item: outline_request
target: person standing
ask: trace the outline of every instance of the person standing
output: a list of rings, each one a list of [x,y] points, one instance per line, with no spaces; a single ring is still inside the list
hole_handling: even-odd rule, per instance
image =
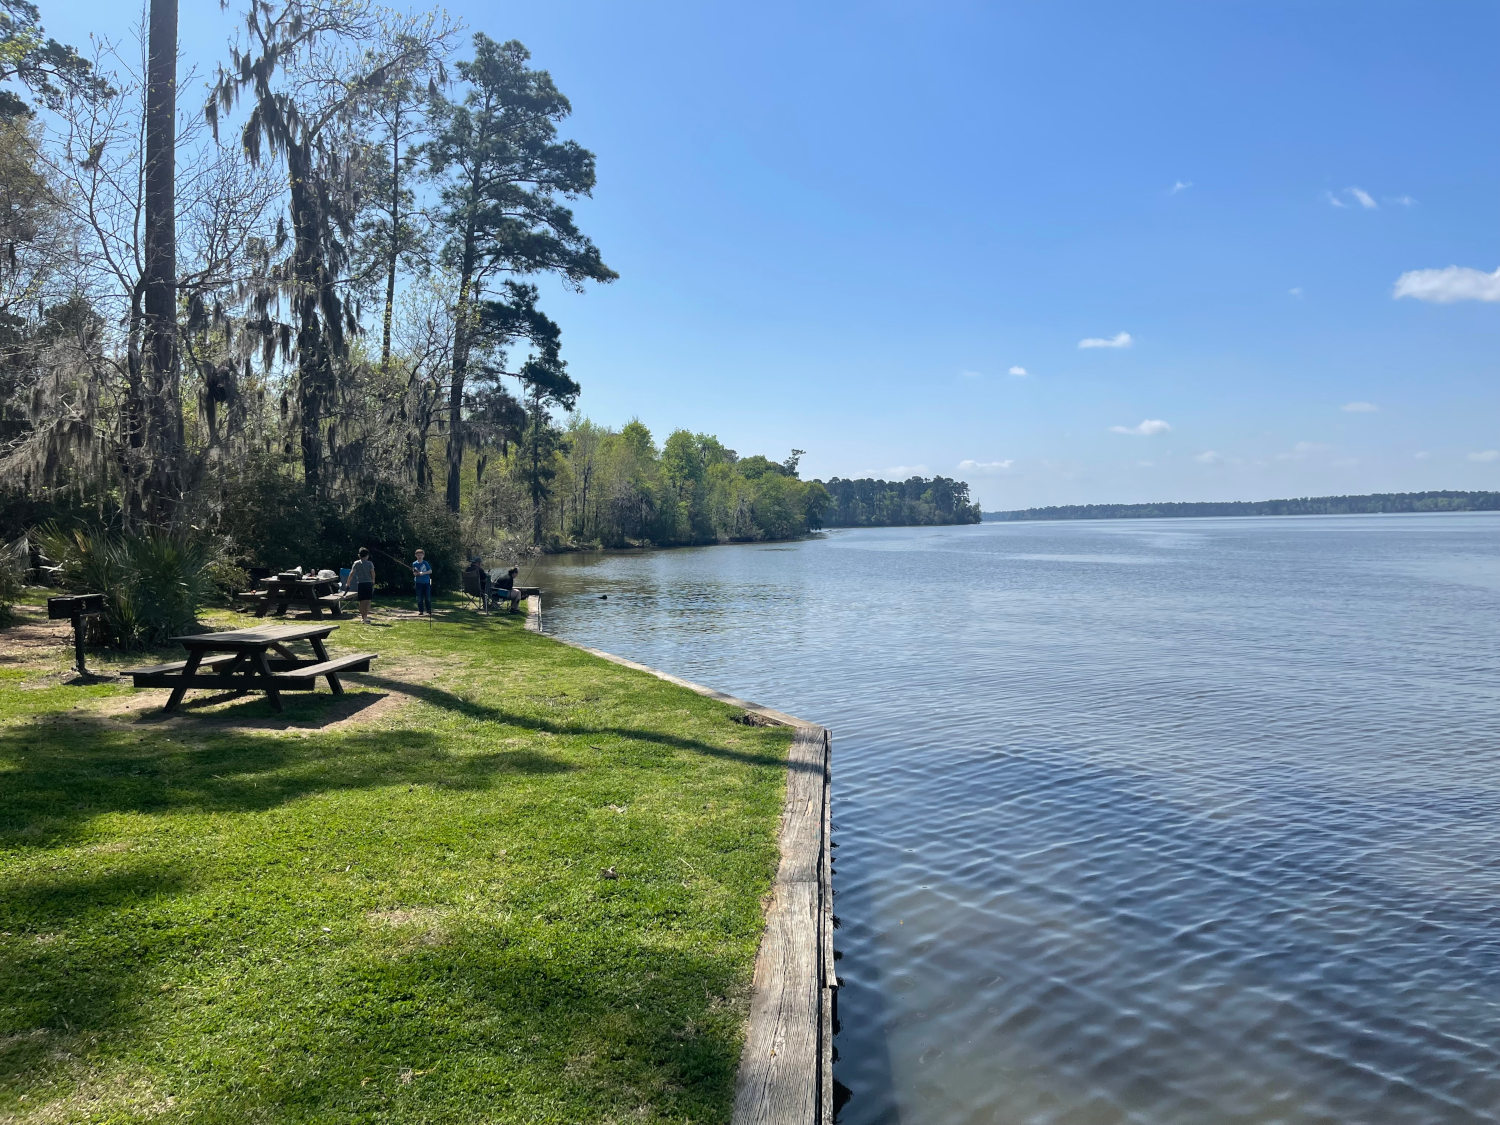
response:
[[[344,586],[346,592],[353,586],[356,592],[362,623],[369,625],[375,578],[375,571],[367,548],[361,547],[358,553],[358,557],[352,564]]]
[[[425,613],[431,617],[431,603],[432,566],[425,558],[425,551],[419,547],[415,552],[415,559],[412,566],[418,615]]]

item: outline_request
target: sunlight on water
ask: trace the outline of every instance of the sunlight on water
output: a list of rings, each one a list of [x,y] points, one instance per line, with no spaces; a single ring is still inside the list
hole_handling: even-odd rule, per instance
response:
[[[841,1033],[836,1078],[851,1090],[842,1123],[1478,1122],[1500,1120],[1500,516],[1437,516],[986,525],[970,528],[837,532],[808,543],[553,559],[524,578],[547,588],[547,629],[832,726]]]

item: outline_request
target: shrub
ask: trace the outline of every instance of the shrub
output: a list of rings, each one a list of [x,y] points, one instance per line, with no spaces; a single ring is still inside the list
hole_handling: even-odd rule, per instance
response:
[[[133,536],[119,536],[92,528],[63,530],[51,525],[39,535],[42,551],[61,566],[60,582],[70,591],[104,593],[107,607],[101,621],[103,643],[125,648],[160,643],[193,625],[199,606],[215,597],[214,572],[221,555],[216,544],[203,537],[149,531]]]
[[[0,619],[8,618],[11,609],[22,595],[30,555],[28,538],[23,536],[9,544],[0,544]]]
[[[225,490],[223,507],[218,516],[218,529],[232,541],[234,560],[243,565],[261,565],[277,571],[300,565],[337,570],[351,564],[361,546],[370,548],[381,588],[410,592],[413,583],[409,567],[415,549],[422,546],[434,568],[433,581],[438,592],[458,586],[463,557],[458,518],[447,511],[440,499],[386,482],[371,484],[354,499],[318,498],[306,492],[299,481],[269,460],[249,463]]]

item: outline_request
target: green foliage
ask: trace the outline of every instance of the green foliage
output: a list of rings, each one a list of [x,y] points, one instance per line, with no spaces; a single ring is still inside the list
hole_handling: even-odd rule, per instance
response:
[[[70,92],[93,100],[112,93],[108,84],[94,72],[90,63],[73,48],[45,35],[37,5],[26,0],[0,0],[0,81],[17,81],[44,105],[56,109]],[[0,120],[31,115],[31,107],[13,91],[3,90],[0,94]]]
[[[1311,497],[1262,501],[1206,502],[1167,502],[1151,504],[1106,504],[1058,506],[1014,511],[986,512],[983,517],[987,521],[1210,517],[1404,513],[1500,510],[1500,492],[1430,491],[1430,492]]]
[[[159,644],[193,626],[199,608],[216,597],[215,578],[224,575],[220,545],[206,536],[178,534],[152,530],[126,537],[82,526],[64,530],[54,525],[42,530],[38,538],[42,552],[61,567],[60,581],[71,592],[104,593],[107,610],[100,620],[102,642],[120,648],[133,648],[145,644]]]
[[[218,527],[232,542],[234,558],[243,566],[261,565],[274,571],[299,566],[338,570],[353,561],[360,547],[368,547],[375,556],[377,578],[382,588],[408,592],[413,586],[409,567],[415,548],[422,547],[433,566],[434,589],[439,592],[457,587],[464,554],[459,520],[430,495],[385,481],[371,484],[353,500],[315,497],[291,474],[270,459],[251,463],[227,486]]]
[[[25,577],[29,566],[29,540],[23,536],[7,544],[0,544],[0,620],[8,617],[10,608],[20,599],[24,590]]]
[[[914,476],[900,483],[866,478],[855,480],[834,478],[826,483],[827,505],[826,520],[829,527],[921,526],[979,523],[981,518],[979,505],[970,502],[968,483],[940,476],[931,479]]]
[[[798,451],[782,463],[758,455],[741,458],[711,434],[674,430],[659,450],[649,429],[636,419],[615,432],[575,416],[566,432],[567,446],[560,454],[552,510],[554,538],[560,543],[624,546],[634,544],[676,545],[791,538],[819,528],[828,497],[821,483],[796,478]]]

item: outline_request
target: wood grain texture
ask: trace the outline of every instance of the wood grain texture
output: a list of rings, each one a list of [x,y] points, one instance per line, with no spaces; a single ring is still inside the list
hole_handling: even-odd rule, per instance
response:
[[[767,909],[766,926],[755,965],[750,1012],[737,1078],[732,1125],[833,1125],[833,1007],[837,985],[833,948],[833,895],[831,845],[831,734],[826,728],[591,647],[558,638],[553,639],[601,659],[670,682],[777,724],[795,728],[787,759],[787,786],[779,839],[780,858]],[[531,597],[526,629],[542,633],[540,596]]]

